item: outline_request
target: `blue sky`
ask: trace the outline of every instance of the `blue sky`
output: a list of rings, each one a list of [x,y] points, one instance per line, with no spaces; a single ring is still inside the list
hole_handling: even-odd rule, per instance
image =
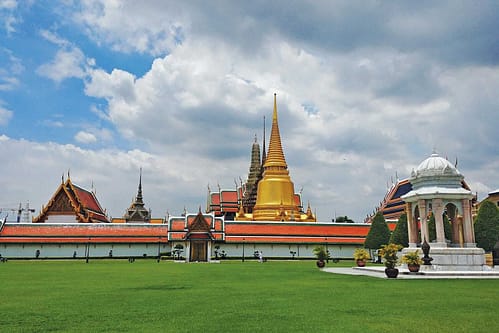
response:
[[[395,177],[404,178],[435,149],[457,165],[474,192],[481,198],[499,187],[498,115],[499,103],[499,5],[493,1],[388,2],[314,1],[283,2],[191,1],[30,1],[0,0],[0,149],[4,162],[0,166],[0,209],[28,202],[37,210],[47,202],[69,169],[74,182],[89,189],[93,183],[100,201],[111,216],[121,216],[136,193],[139,168],[143,168],[144,201],[155,217],[195,210],[205,205],[207,187],[234,188],[234,180],[247,178],[251,146],[255,134],[262,143],[262,118],[272,112],[273,94],[277,93],[281,134],[289,170],[297,191],[303,187],[303,197],[316,211],[320,220],[328,221],[335,215],[348,215],[359,222],[379,204]]]

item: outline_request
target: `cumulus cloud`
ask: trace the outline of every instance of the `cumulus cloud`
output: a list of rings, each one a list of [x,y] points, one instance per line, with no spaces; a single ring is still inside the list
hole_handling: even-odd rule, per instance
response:
[[[182,41],[183,37],[183,27],[179,22],[184,14],[177,3],[158,1],[153,1],[146,4],[133,1],[116,2],[87,0],[81,3],[81,11],[73,12],[75,21],[79,22],[86,30],[89,36],[99,43],[109,44],[113,49],[123,52],[138,52],[156,55],[164,54]]]
[[[12,111],[7,109],[2,106],[2,102],[0,99],[0,125],[6,125],[9,121],[12,116],[13,112]]]
[[[76,141],[82,143],[87,143],[85,144],[97,142],[97,140],[96,136],[91,133],[86,132],[82,131],[80,131],[76,134],[75,139]]]
[[[13,34],[16,30],[15,25],[19,20],[14,14],[15,9],[19,6],[16,0],[0,0],[0,18],[4,22],[3,26],[8,35]]]
[[[9,91],[13,90],[19,86],[20,82],[18,77],[24,70],[24,66],[19,58],[14,56],[12,51],[8,49],[4,48],[0,48],[0,58],[2,65],[0,65],[0,91]]]
[[[83,78],[85,75],[85,71],[83,67],[85,63],[85,58],[81,50],[77,48],[72,48],[68,50],[59,50],[51,62],[42,65],[37,69],[37,73],[50,79],[58,83],[68,78]]]
[[[112,65],[104,68],[84,54],[83,47],[50,30],[42,30],[41,35],[59,49],[52,61],[40,67],[38,72],[60,84],[69,77],[82,79],[86,96],[93,101],[89,111],[98,117],[97,123],[84,125],[73,139],[84,145],[106,142],[110,147],[116,144],[112,131],[103,129],[108,125],[131,147],[130,151],[83,149],[69,145],[41,144],[8,140],[6,145],[34,151],[45,150],[51,156],[65,155],[63,163],[80,165],[79,158],[89,160],[81,165],[81,180],[86,181],[92,176],[101,177],[100,167],[116,167],[118,172],[106,174],[111,180],[102,179],[109,203],[103,200],[103,205],[114,210],[126,208],[135,190],[137,171],[140,166],[150,170],[152,200],[165,199],[154,204],[153,210],[177,209],[203,200],[207,182],[233,188],[233,179],[245,178],[248,171],[251,145],[255,134],[261,139],[263,115],[267,116],[267,136],[273,104],[273,92],[277,93],[281,134],[287,161],[296,189],[304,188],[303,195],[325,222],[335,215],[348,215],[359,221],[379,203],[396,174],[403,179],[436,147],[443,156],[459,158],[460,167],[472,189],[484,194],[497,186],[496,174],[499,152],[493,144],[499,140],[496,112],[499,105],[495,93],[499,88],[497,31],[499,27],[495,2],[468,3],[440,2],[423,5],[316,1],[291,3],[255,1],[242,3],[223,2],[211,3],[150,1],[138,4],[134,1],[117,2],[86,0],[74,8],[68,2],[67,15],[96,46],[119,58],[133,54],[151,60],[149,68],[139,74],[107,59]],[[118,176],[131,180],[125,192]]]
[[[98,150],[84,149],[71,144],[39,143],[23,140],[16,140],[0,135],[0,155],[8,157],[0,166],[0,173],[10,175],[2,178],[2,188],[9,188],[8,192],[4,191],[0,192],[0,202],[7,203],[17,200],[29,200],[31,206],[39,210],[42,205],[46,204],[69,169],[71,178],[73,182],[88,189],[94,184],[98,199],[110,216],[117,217],[122,216],[137,192],[139,169],[143,168],[142,183],[146,207],[152,210],[153,216],[160,217],[165,216],[167,210],[172,214],[182,214],[184,205],[189,212],[197,212],[199,206],[205,207],[206,199],[206,180],[212,177],[222,179],[228,170],[213,163],[209,160],[192,156],[187,160],[181,155],[157,155],[138,150],[123,151],[106,149]],[[20,179],[28,179],[29,183],[23,183]],[[34,190],[33,183],[36,183],[37,191]]]

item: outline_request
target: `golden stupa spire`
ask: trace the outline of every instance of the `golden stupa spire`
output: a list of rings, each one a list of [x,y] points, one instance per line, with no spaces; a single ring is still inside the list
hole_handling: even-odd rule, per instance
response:
[[[287,169],[287,165],[285,159],[282,147],[279,129],[277,111],[276,94],[274,94],[274,104],[272,122],[271,134],[270,138],[269,149],[266,160],[264,166],[265,171],[268,167],[276,168],[280,168]]]
[[[265,152],[265,134],[263,141],[264,143],[262,161],[263,165],[263,178],[258,182],[256,200],[252,213],[246,212],[240,208],[235,220],[274,221],[288,221],[315,222],[316,220],[309,207],[308,215],[303,212],[298,205],[300,200],[296,201],[296,196],[294,190],[294,185],[290,178],[281,143],[281,139],[279,131],[277,111],[276,94],[274,94],[274,103],[271,134],[267,155]]]
[[[274,104],[271,133],[268,152],[264,165],[263,179],[258,184],[258,189],[256,203],[253,210],[253,219],[257,221],[266,220],[278,220],[289,219],[290,211],[298,211],[294,198],[294,186],[290,178],[283,152],[279,130],[277,113],[276,94],[274,94]]]

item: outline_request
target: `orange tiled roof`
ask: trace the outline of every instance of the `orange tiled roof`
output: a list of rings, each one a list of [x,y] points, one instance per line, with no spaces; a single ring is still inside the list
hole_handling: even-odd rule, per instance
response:
[[[220,194],[222,199],[221,202],[226,203],[236,203],[238,202],[238,198],[237,191],[235,190],[222,190]]]
[[[69,178],[65,183],[61,183],[56,191],[46,206],[43,207],[39,215],[33,219],[33,222],[44,223],[50,215],[74,215],[79,222],[88,223],[108,223],[110,222],[101,206],[100,205],[94,193],[73,184]]]
[[[97,200],[94,194],[78,186],[73,184],[77,197],[80,201],[82,203],[83,207],[99,214],[103,214],[103,210]]]
[[[225,221],[226,239],[227,242],[241,242],[244,237],[244,241],[265,242],[277,243],[282,242],[287,242],[292,243],[296,242],[329,243],[335,243],[362,244],[370,228],[369,224],[357,224],[353,225],[349,224],[313,223],[307,223],[291,222],[287,223],[279,222],[259,222]]]
[[[13,223],[6,223],[0,234],[0,242],[8,238],[18,237],[45,238],[63,238],[67,239],[74,238],[83,238],[87,239],[90,237],[100,238],[105,237],[111,238],[142,237],[167,237],[168,227],[166,224],[145,224],[141,225],[131,224],[80,224],[76,223],[72,224],[26,223],[27,224]]]

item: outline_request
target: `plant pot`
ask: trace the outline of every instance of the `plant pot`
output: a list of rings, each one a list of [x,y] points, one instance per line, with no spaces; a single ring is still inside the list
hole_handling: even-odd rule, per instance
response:
[[[389,278],[396,278],[398,276],[399,270],[396,268],[386,268],[385,271],[386,276]]]
[[[316,264],[318,268],[322,268],[325,267],[325,261],[323,260],[318,260],[317,259]]]
[[[360,267],[365,267],[366,263],[366,260],[361,259],[357,259],[356,262],[357,266]]]
[[[419,264],[408,264],[408,270],[411,272],[416,273],[414,272],[419,272],[420,266]]]

